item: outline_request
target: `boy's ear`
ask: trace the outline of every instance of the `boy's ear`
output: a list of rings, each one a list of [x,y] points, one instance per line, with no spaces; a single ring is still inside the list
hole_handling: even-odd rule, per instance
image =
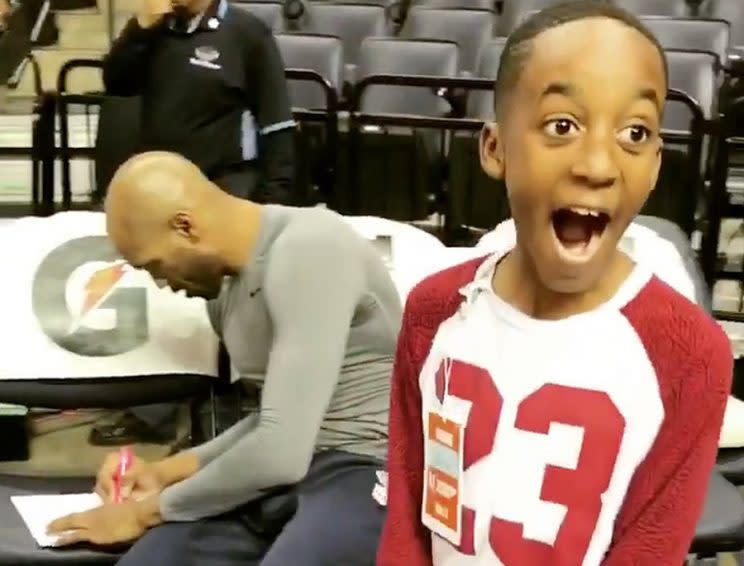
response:
[[[479,146],[480,161],[483,171],[490,177],[496,179],[503,179],[505,170],[503,144],[499,125],[495,122],[486,122],[481,130]]]

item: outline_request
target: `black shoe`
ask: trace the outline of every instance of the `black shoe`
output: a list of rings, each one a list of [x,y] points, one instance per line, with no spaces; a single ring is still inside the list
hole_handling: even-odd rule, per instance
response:
[[[90,444],[98,446],[119,446],[137,443],[160,444],[168,444],[174,440],[176,436],[175,431],[163,431],[152,427],[130,413],[126,412],[113,422],[103,422],[96,425],[92,428],[89,437]]]

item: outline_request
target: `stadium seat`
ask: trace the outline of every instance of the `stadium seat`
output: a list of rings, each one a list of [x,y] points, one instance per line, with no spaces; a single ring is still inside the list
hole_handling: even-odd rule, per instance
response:
[[[275,2],[268,2],[255,1],[253,2],[240,2],[233,4],[238,8],[250,12],[265,23],[274,33],[281,33],[285,29],[284,14],[284,7],[281,3]]]
[[[489,79],[495,81],[497,74],[501,56],[505,46],[506,38],[494,38],[484,45],[480,53],[478,63],[477,69],[474,75],[479,78]],[[492,118],[494,111],[494,91],[491,89],[487,91],[483,90],[472,91],[468,94],[467,101],[467,116],[475,118]]]
[[[429,9],[418,7],[410,10],[405,23],[401,32],[401,37],[416,39],[425,39],[446,40],[454,42],[459,45],[460,70],[472,74],[475,70],[479,59],[480,51],[493,35],[494,29],[494,15],[492,11],[477,9]]]
[[[499,35],[506,36],[523,21],[526,16],[533,12],[538,11],[550,6],[562,3],[564,0],[504,0],[502,12],[499,21]]]
[[[634,222],[650,229],[666,240],[672,243],[683,260],[686,271],[693,282],[695,290],[695,302],[705,309],[708,313],[712,313],[712,298],[711,293],[707,285],[695,251],[692,247],[689,237],[674,223],[666,219],[645,215],[638,215]]]
[[[380,6],[385,10],[387,21],[393,24],[396,30],[400,24],[404,21],[406,12],[409,5],[409,0],[307,0],[313,3],[333,5],[344,5],[355,4]],[[309,17],[309,13],[304,15]]]
[[[665,142],[661,171],[656,188],[651,194],[643,210],[644,214],[665,218],[674,222],[688,234],[693,232],[695,215],[703,192],[703,183],[707,170],[707,151],[711,145],[702,129],[704,125],[694,120],[694,109],[677,100],[668,100],[662,125]],[[708,121],[717,117],[717,96],[720,80],[718,57],[712,53],[675,50],[666,50],[670,73],[670,87],[691,97],[690,103],[700,112],[701,118]]]
[[[137,96],[131,97],[124,97],[104,96],[99,109],[98,118],[94,161],[95,171],[95,186],[91,201],[95,204],[102,203],[106,195],[107,188],[118,167],[137,152],[140,143],[141,103],[141,98]]]
[[[344,49],[341,39],[332,36],[308,34],[277,34],[276,39],[286,69],[305,69],[317,72],[321,76],[325,78],[339,94],[343,83],[343,71]],[[296,80],[290,78],[288,85],[291,103],[294,108],[310,109],[326,109],[327,105],[326,97],[322,89],[318,85],[306,80]]]
[[[409,76],[455,77],[459,68],[459,48],[454,42],[448,41],[413,40],[394,38],[367,38],[361,43],[359,75],[360,80],[373,75],[386,74]],[[378,85],[365,90],[360,109],[364,112],[392,114],[408,114],[428,116],[438,116],[446,114],[449,110],[449,105],[434,92],[424,87],[410,88],[399,86]]]
[[[717,470],[729,481],[737,486],[744,485],[744,448],[726,448],[719,450],[717,462]]]
[[[708,51],[717,55],[722,65],[726,66],[730,44],[730,25],[726,20],[706,19],[677,18],[654,16],[645,16],[641,18],[643,22],[654,34],[665,49]]]
[[[458,131],[452,136],[449,153],[449,181],[447,189],[446,212],[447,232],[457,241],[460,237],[455,235],[464,227],[480,229],[490,229],[510,216],[509,207],[503,182],[491,179],[482,170],[479,157],[479,132]],[[497,38],[492,40],[483,48],[475,75],[479,78],[494,80],[498,70],[499,60],[504,47],[505,39]],[[494,94],[492,89],[468,92],[466,117],[485,120],[494,119]]]
[[[328,86],[335,95],[335,100],[339,98],[343,86],[344,54],[342,40],[337,37],[303,34],[276,35],[280,52],[287,69],[314,71],[317,75],[316,79],[287,77],[291,105],[299,125],[295,133],[296,155],[303,157],[296,161],[294,182],[297,193],[305,203],[310,204],[318,200],[335,201],[335,171],[337,163],[337,109],[334,101],[329,100],[330,93],[325,90]],[[320,78],[326,83],[326,88],[317,82]]]
[[[416,0],[412,3],[412,7],[416,7],[440,9],[474,9],[487,10],[493,12],[495,7],[495,2],[492,0]]]
[[[637,15],[650,16],[671,16],[684,17],[692,15],[690,8],[686,0],[611,0],[612,3],[629,11]]]
[[[702,515],[699,520],[696,529],[690,552],[701,558],[714,558],[718,553],[727,552],[736,552],[744,549],[744,502],[737,488],[717,473],[713,472],[709,481],[707,495]]]
[[[363,39],[367,37],[382,37],[390,35],[391,27],[386,16],[386,11],[383,6],[371,4],[339,4],[323,2],[315,2],[308,6],[307,15],[300,29],[305,32],[339,37],[343,46],[344,62],[345,66],[344,81],[349,84],[354,82],[359,58],[359,51]]]
[[[353,114],[350,128],[349,159],[344,161],[343,186],[349,187],[347,202],[355,214],[366,214],[400,220],[422,219],[430,213],[431,197],[441,186],[442,179],[441,146],[443,138],[440,131],[414,129],[390,124],[372,129],[363,126],[363,116],[371,114],[397,115],[399,123],[406,116],[431,117],[447,116],[451,108],[435,88],[382,85],[378,84],[364,88]],[[366,38],[362,44],[358,73],[359,81],[369,80],[373,76],[385,75],[439,77],[457,77],[459,70],[458,45],[448,41],[431,41],[382,38]]]
[[[701,9],[701,15],[710,18],[722,19],[731,22],[731,45],[744,47],[744,3],[740,0],[707,0],[703,5]]]

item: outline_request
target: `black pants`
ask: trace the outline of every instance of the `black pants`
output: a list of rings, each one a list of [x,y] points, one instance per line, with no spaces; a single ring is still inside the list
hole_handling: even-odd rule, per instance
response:
[[[166,523],[147,532],[118,562],[119,566],[373,566],[385,512],[371,496],[376,479],[375,474],[383,465],[371,459],[338,451],[328,451],[315,456],[307,477],[292,491],[296,496],[296,510],[292,516],[281,519],[277,527],[277,517],[261,517],[265,509],[272,507],[271,502],[255,502],[224,516],[190,523]],[[266,521],[267,529],[262,528],[261,521]],[[258,457],[252,465],[261,465]]]

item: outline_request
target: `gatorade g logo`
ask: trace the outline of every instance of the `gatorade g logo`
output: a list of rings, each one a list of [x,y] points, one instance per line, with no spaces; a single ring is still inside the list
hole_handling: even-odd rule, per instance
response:
[[[147,288],[139,278],[133,276],[136,272],[124,262],[105,236],[88,236],[67,241],[50,252],[41,262],[34,277],[32,292],[32,308],[45,334],[59,346],[72,353],[89,357],[111,356],[126,353],[144,344],[148,339],[148,319]]]

